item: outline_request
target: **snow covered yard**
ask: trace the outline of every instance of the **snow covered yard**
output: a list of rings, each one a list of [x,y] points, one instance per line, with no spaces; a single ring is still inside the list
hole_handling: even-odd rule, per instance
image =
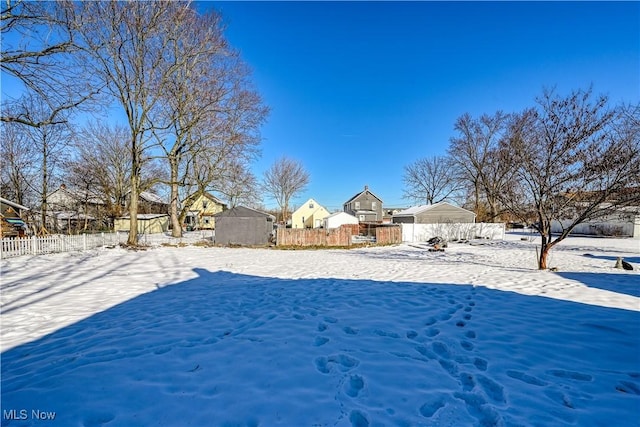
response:
[[[138,252],[115,249],[10,259],[1,261],[2,426],[378,426],[478,426],[639,425],[640,407],[640,244],[637,240],[571,238],[552,251],[550,263],[559,272],[535,271],[535,242],[523,241],[515,233],[506,240],[451,245],[445,253],[432,253],[420,245],[321,251],[292,251],[187,247],[160,247]],[[625,271],[612,268],[620,255],[637,269]]]

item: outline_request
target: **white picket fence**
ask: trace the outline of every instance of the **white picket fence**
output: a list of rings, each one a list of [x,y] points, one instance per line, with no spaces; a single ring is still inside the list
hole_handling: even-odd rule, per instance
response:
[[[440,223],[438,224],[402,224],[402,238],[404,242],[424,242],[434,237],[440,237],[449,241],[480,238],[499,240],[504,239],[505,233],[505,223]]]
[[[82,251],[100,247],[110,246],[114,246],[127,241],[127,235],[123,233],[102,233],[98,234],[68,235],[58,235],[36,236],[21,238],[6,238],[1,240],[0,249],[0,259],[25,255],[37,255],[61,252],[65,252]]]
[[[64,252],[82,251],[102,247],[116,246],[121,243],[126,243],[129,233],[108,233],[73,235],[51,235],[38,237],[34,236],[22,238],[7,238],[0,240],[0,259],[26,255],[37,255]],[[168,233],[142,234],[138,235],[138,244],[146,246],[156,246],[164,244],[190,244],[204,240],[213,241],[214,232],[210,230],[186,232],[182,238],[173,238]]]

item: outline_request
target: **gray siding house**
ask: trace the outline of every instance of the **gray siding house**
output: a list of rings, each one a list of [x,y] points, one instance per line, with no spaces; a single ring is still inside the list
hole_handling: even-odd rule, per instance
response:
[[[273,226],[275,218],[272,215],[242,206],[238,206],[231,209],[220,212],[214,215],[216,228],[215,235],[215,242],[219,244],[228,245],[265,245],[269,243],[270,236],[273,232]]]
[[[432,223],[475,223],[476,214],[472,212],[445,202],[442,202],[431,205],[424,205],[412,207],[393,215],[392,219],[392,223],[434,224]]]
[[[371,192],[368,188],[368,186],[365,186],[363,191],[357,194],[343,204],[343,210],[351,215],[355,216],[361,222],[381,222],[383,219],[383,215],[382,200]]]

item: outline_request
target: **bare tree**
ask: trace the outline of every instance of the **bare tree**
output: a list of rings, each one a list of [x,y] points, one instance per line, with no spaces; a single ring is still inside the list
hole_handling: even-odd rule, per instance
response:
[[[154,126],[153,115],[162,99],[168,81],[173,77],[174,67],[173,58],[165,53],[171,49],[168,34],[172,34],[175,26],[174,18],[190,5],[186,2],[122,2],[76,2],[76,16],[83,17],[76,40],[84,53],[85,71],[105,84],[106,91],[125,114],[129,131],[129,153],[131,164],[130,186],[131,196],[129,211],[131,220],[128,241],[130,245],[137,245],[137,224],[138,200],[141,184],[141,172],[146,151],[150,143]]]
[[[129,131],[127,127],[115,124],[111,125],[104,122],[93,121],[87,124],[76,134],[74,145],[74,156],[67,164],[66,171],[69,183],[79,188],[83,188],[84,193],[102,201],[105,207],[104,214],[109,220],[122,215],[130,185]]]
[[[4,122],[15,122],[34,127],[60,123],[74,110],[97,94],[102,86],[91,80],[91,75],[78,74],[79,47],[75,43],[75,26],[77,25],[75,11],[71,1],[61,0],[54,2],[43,2],[16,0],[8,0],[2,3],[1,18],[2,48],[0,56],[0,69],[4,75],[22,86],[24,96],[37,97],[42,102],[47,104],[48,116],[39,116],[35,122],[33,115],[27,116],[21,108],[3,109],[0,120]],[[20,98],[14,99],[5,95],[4,104],[22,103]]]
[[[450,199],[460,187],[456,178],[453,167],[453,162],[449,157],[443,156],[433,156],[419,159],[409,165],[405,166],[403,179],[405,186],[404,197],[417,202],[432,204],[444,201]]]
[[[40,210],[40,228],[38,232],[42,234],[46,232],[48,205],[47,196],[59,178],[58,174],[67,155],[72,138],[72,134],[64,114],[68,112],[62,109],[53,115],[48,104],[39,97],[34,95],[29,95],[22,98],[20,104],[11,106],[20,109],[19,115],[29,122],[42,123],[38,126],[25,126],[17,122],[10,123],[16,133],[14,141],[20,141],[26,145],[31,157],[31,163],[37,172],[33,173],[34,179],[26,182],[31,192],[36,195]],[[54,123],[42,124],[45,118],[54,117]]]
[[[167,132],[157,134],[158,142],[169,165],[170,175],[170,213],[173,235],[178,238],[181,234],[181,224],[192,202],[213,185],[225,185],[224,177],[229,174],[226,169],[242,164],[243,160],[250,156],[259,140],[254,135],[266,112],[259,97],[250,87],[248,70],[241,61],[237,53],[230,48],[224,37],[220,16],[214,12],[199,16],[194,10],[186,8],[180,11],[175,20],[176,33],[168,35],[170,40],[167,55],[173,58],[173,74],[167,84],[166,96],[162,103],[160,116],[167,124]],[[179,209],[179,189],[195,187],[183,200],[181,213]]]
[[[226,178],[218,190],[219,192],[225,196],[229,203],[229,207],[235,207],[242,204],[251,207],[259,206],[261,202],[259,194],[259,184],[257,179],[253,173],[243,164],[238,163],[230,165],[227,170]]]
[[[38,169],[35,160],[37,157],[36,145],[32,143],[23,126],[16,123],[6,122],[2,124],[2,144],[0,144],[0,162],[1,192],[3,196],[12,200],[22,205],[29,205],[35,202],[35,193],[31,187],[32,183],[36,181],[38,174]]]
[[[300,162],[283,156],[272,164],[272,166],[264,173],[263,186],[264,191],[270,196],[275,199],[282,212],[282,219],[285,224],[287,222],[290,200],[304,190],[310,181],[309,175]]]
[[[510,163],[504,161],[505,151],[505,134],[511,117],[499,111],[492,115],[483,115],[477,120],[466,114],[456,120],[455,129],[460,135],[451,139],[449,153],[460,173],[460,178],[472,184],[474,192],[476,214],[480,211],[481,198],[485,199],[489,207],[489,221],[496,221],[500,213],[499,198],[501,193],[510,182],[513,174],[513,169]]]
[[[522,218],[534,213],[537,220],[536,228],[541,237],[541,247],[538,259],[538,268],[547,269],[547,258],[550,250],[569,235],[578,224],[612,214],[624,207],[640,204],[640,108],[620,107],[614,110],[608,107],[607,98],[603,96],[593,97],[591,89],[575,91],[565,97],[558,96],[552,91],[545,90],[543,95],[537,100],[538,107],[519,114],[510,132],[510,161],[517,166],[517,188],[503,193],[502,201],[512,213]],[[553,222],[561,227],[560,233],[554,236],[551,231]]]

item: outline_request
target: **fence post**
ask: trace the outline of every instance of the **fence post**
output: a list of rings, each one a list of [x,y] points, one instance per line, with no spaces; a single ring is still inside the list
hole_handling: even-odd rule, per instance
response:
[[[32,253],[33,255],[37,255],[37,237],[34,235],[31,240],[32,242]]]

